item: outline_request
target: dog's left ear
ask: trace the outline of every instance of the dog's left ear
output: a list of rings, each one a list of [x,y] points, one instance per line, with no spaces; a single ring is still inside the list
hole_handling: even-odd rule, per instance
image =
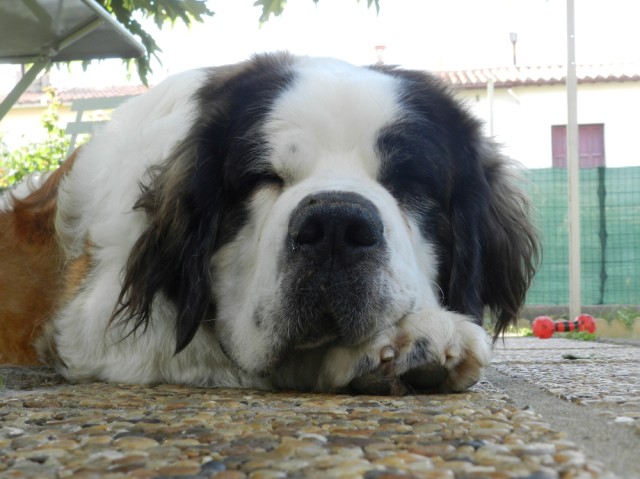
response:
[[[450,308],[481,319],[485,308],[489,308],[493,316],[495,337],[502,333],[516,319],[522,307],[537,265],[539,248],[536,230],[532,223],[529,200],[518,184],[520,180],[512,163],[500,153],[498,147],[488,139],[478,137],[477,144],[466,149],[465,154],[474,157],[471,163],[478,167],[461,174],[453,189],[451,219],[453,246],[448,293],[448,302]]]
[[[501,154],[497,145],[481,133],[482,127],[444,84],[436,78],[423,72],[398,69],[383,65],[375,65],[372,69],[400,78],[403,85],[401,100],[412,114],[422,119],[419,128],[435,144],[437,140],[445,142],[424,155],[447,161],[440,171],[447,173],[440,176],[441,208],[442,212],[434,232],[439,252],[438,284],[442,290],[444,307],[474,317],[478,323],[482,323],[485,307],[490,309],[494,318],[496,338],[516,318],[523,304],[538,261],[538,238],[531,221],[529,201],[518,185],[518,179],[511,162]]]
[[[518,184],[525,181],[516,174],[515,167],[502,157],[495,145],[491,145],[479,154],[490,190],[490,199],[487,220],[484,225],[483,264],[484,278],[483,301],[492,311],[495,322],[495,337],[504,332],[511,322],[517,320],[521,309],[524,305],[527,293],[539,262],[539,253],[540,249],[537,231],[533,223],[530,201]]]

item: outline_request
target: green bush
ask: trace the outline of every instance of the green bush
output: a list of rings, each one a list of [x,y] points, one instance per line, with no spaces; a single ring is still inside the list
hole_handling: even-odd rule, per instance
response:
[[[629,331],[633,331],[634,324],[640,317],[640,310],[636,307],[629,306],[611,312],[604,316],[604,318],[610,326],[615,320],[622,322]]]
[[[59,121],[59,112],[60,102],[54,89],[50,88],[46,92],[49,98],[47,110],[42,115],[41,122],[47,133],[46,141],[40,142],[34,142],[12,150],[0,139],[0,190],[6,189],[19,182],[31,173],[37,171],[46,171],[55,169],[65,160],[69,144],[69,139],[58,125]]]

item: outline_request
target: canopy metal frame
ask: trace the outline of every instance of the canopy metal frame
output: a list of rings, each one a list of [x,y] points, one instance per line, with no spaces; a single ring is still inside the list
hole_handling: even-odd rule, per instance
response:
[[[0,105],[0,121],[4,117],[41,72],[47,69],[55,62],[115,58],[134,58],[142,56],[146,49],[101,6],[93,0],[11,0],[6,2],[0,2],[0,57],[0,63],[31,64],[27,71],[5,98]],[[39,35],[33,36],[35,30]]]

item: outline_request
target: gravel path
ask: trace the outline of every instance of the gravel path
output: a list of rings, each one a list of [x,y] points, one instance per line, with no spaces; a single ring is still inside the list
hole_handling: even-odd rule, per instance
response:
[[[548,411],[542,416],[508,391],[529,386],[532,395],[549,396],[587,417],[595,407],[600,421],[618,428],[631,438],[630,450],[640,445],[637,409],[640,349],[614,345],[588,345],[588,353],[598,356],[585,360],[557,359],[557,350],[585,353],[585,343],[508,339],[504,347],[499,343],[490,377],[465,394],[392,397],[319,395],[223,389],[199,389],[168,385],[149,387],[104,384],[68,385],[47,369],[0,368],[5,384],[0,394],[0,477],[77,478],[100,477],[258,479],[293,477],[390,479],[399,478],[474,478],[565,479],[633,477],[634,472],[592,457],[582,444],[563,429],[550,424]],[[620,369],[612,382],[603,382],[608,360],[636,364],[628,377]],[[577,369],[578,361],[601,371],[587,395],[583,379],[593,373]]]

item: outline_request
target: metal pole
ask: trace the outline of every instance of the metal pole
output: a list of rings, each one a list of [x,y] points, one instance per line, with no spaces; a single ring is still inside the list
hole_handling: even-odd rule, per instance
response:
[[[5,98],[0,105],[0,121],[5,116],[20,97],[28,88],[30,84],[34,81],[38,74],[50,64],[50,59],[46,57],[42,57],[33,63],[33,64],[11,91]]]
[[[581,313],[581,266],[580,233],[579,182],[579,144],[578,140],[579,132],[577,118],[577,79],[575,57],[575,17],[574,0],[567,0],[567,51],[568,55],[566,84],[568,112],[567,131],[567,153],[568,187],[569,233],[569,304],[570,318],[574,318]]]
[[[489,109],[488,114],[488,118],[489,136],[492,137],[494,136],[494,92],[495,80],[492,78],[490,78],[487,83],[487,91],[488,107]]]

